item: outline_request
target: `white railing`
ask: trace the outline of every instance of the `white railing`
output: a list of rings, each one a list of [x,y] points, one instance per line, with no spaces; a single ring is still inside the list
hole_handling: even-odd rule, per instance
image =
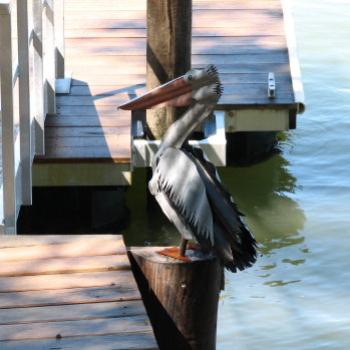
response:
[[[44,123],[46,114],[54,114],[56,109],[55,92],[55,78],[64,76],[63,0],[0,0],[0,77],[1,97],[0,104],[2,159],[0,166],[2,170],[2,181],[0,185],[0,233],[11,234],[16,234],[16,223],[21,205],[30,205],[32,201],[32,164],[35,154],[44,154]],[[57,25],[55,34],[55,21]]]

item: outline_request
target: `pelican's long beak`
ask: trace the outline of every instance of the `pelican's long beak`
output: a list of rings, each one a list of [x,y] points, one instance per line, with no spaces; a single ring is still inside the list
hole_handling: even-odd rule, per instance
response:
[[[119,106],[120,109],[127,110],[138,110],[149,109],[153,107],[171,106],[178,107],[185,106],[189,105],[192,99],[192,88],[191,84],[187,82],[183,75],[158,87],[153,89],[145,94],[139,97],[133,99]]]

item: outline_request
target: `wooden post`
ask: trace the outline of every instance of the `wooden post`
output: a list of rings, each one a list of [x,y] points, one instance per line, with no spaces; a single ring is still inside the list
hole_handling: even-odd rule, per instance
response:
[[[151,89],[187,72],[191,67],[191,40],[192,18],[192,0],[166,0],[162,1],[152,0],[147,0],[147,88]],[[147,122],[150,133],[157,139],[161,138],[167,129],[177,117],[178,113],[174,108],[167,107],[147,111]]]
[[[65,52],[64,33],[64,0],[54,0],[54,12],[55,34],[55,42],[56,48],[55,47],[56,72],[56,79],[65,79],[65,61],[64,56]]]
[[[54,17],[54,0],[44,0],[43,23],[43,64],[44,74],[45,110],[44,108],[45,114],[52,115],[56,113],[56,100],[55,93],[56,71],[55,57],[56,53],[55,38]]]
[[[22,204],[28,205],[32,205],[32,176],[31,169],[32,161],[31,138],[30,94],[29,65],[29,52],[28,29],[28,0],[17,1],[17,17],[18,39],[18,61],[20,73],[19,78],[19,104],[20,126],[20,145],[21,167],[22,171],[21,176]]]
[[[15,159],[14,136],[13,97],[12,55],[11,21],[10,6],[9,1],[2,1],[0,3],[0,63],[1,95],[1,109],[2,137],[2,156],[3,178],[3,213],[5,229],[5,234],[16,234],[16,197],[15,174]]]
[[[43,79],[43,55],[42,32],[42,15],[43,9],[42,0],[32,0],[32,10],[33,32],[33,71],[34,75],[33,88],[33,99],[31,102],[33,105],[35,120],[35,153],[39,155],[44,154],[45,147],[44,142],[44,123],[45,119],[44,110],[44,102]]]
[[[219,293],[223,284],[223,271],[216,257],[205,256],[199,252],[190,251],[194,256],[191,262],[184,262],[162,256],[156,252],[163,248],[155,247],[146,247],[144,248],[131,248],[129,255],[136,280],[138,284],[158,342],[160,349],[175,350],[214,350],[216,341],[216,330]]]

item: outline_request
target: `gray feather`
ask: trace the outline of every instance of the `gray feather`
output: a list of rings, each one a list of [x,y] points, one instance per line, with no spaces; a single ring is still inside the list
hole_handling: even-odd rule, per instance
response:
[[[159,161],[154,170],[154,174],[149,186],[152,193],[156,192],[157,188],[167,194],[170,201],[183,216],[186,222],[193,228],[194,234],[206,239],[210,241],[212,245],[214,244],[213,221],[212,212],[207,198],[206,189],[202,180],[198,173],[197,167],[189,157],[183,151],[173,148],[167,148],[159,159]]]

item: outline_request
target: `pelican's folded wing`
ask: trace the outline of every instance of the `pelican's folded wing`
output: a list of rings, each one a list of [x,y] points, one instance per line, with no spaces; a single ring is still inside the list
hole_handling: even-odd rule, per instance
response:
[[[186,153],[178,149],[172,148],[168,148],[161,156],[157,165],[154,170],[155,172],[154,177],[158,182],[158,189],[165,192],[173,206],[181,215],[186,223],[190,226],[194,234],[199,241],[203,241],[203,239],[212,245],[214,244],[213,219],[211,208],[208,200],[205,186],[199,174],[196,166]]]
[[[240,217],[241,213],[238,210],[231,196],[222,184],[216,172],[215,168],[205,157],[201,150],[190,148],[186,150],[189,158],[196,164],[198,173],[204,183],[214,218],[214,224],[216,229],[215,234],[215,243],[224,247],[226,242],[231,245],[234,259],[234,263],[225,266],[234,271],[236,267],[241,270],[252,265],[256,259],[256,241]]]

